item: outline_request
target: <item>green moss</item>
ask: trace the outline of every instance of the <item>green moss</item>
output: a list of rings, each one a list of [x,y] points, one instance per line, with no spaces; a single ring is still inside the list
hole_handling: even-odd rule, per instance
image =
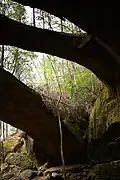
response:
[[[100,95],[96,101],[94,107],[91,112],[90,116],[89,131],[89,140],[94,139],[100,138],[100,136],[104,133],[111,123],[120,121],[119,114],[120,116],[120,112],[118,100],[119,97],[115,96],[115,94],[113,94],[107,87],[103,89]]]
[[[3,141],[3,145],[6,153],[9,152],[11,152],[15,146],[18,142],[19,138],[18,134],[17,134],[13,136],[11,136],[7,138]],[[22,149],[21,147],[21,152],[26,152],[25,145],[23,145]]]
[[[13,149],[18,142],[19,138],[19,133],[15,134],[17,135],[11,136],[10,136],[3,141],[3,145],[6,153],[7,155],[10,151],[11,153]],[[37,161],[35,157],[34,152],[32,154],[28,155],[27,154],[25,143],[21,148],[21,153],[17,153],[18,155],[23,157],[23,155],[27,156],[28,159],[27,160],[26,162],[26,160],[24,157],[21,162],[24,164],[29,162],[31,162],[32,164],[32,166],[36,167],[37,165]],[[29,161],[28,160],[29,159]]]

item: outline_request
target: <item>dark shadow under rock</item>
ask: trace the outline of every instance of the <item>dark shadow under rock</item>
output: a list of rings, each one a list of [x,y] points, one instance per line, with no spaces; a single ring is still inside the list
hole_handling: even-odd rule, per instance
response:
[[[91,158],[92,159],[99,162],[103,162],[107,161],[120,159],[120,122],[116,122],[112,124],[111,124],[106,132],[102,135],[100,139],[93,140],[89,146],[89,155]]]

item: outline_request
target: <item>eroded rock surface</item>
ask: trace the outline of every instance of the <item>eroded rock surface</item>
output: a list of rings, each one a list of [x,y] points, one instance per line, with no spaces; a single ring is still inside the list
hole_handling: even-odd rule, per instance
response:
[[[12,75],[8,72],[0,68],[0,86],[1,84],[0,93],[0,119],[16,127],[25,131],[31,137],[35,140],[34,149],[36,155],[40,162],[43,164],[48,161],[52,165],[61,164],[60,147],[60,142],[59,125],[57,117],[54,116],[52,112],[47,109],[40,95],[25,85]],[[86,161],[86,153],[84,148],[83,150],[83,145],[67,127],[63,122],[62,125],[63,134],[64,148],[64,153],[66,164],[82,163]]]

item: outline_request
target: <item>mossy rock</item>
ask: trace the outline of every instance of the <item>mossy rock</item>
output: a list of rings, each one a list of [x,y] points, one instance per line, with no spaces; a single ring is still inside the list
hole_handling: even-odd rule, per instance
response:
[[[1,173],[3,174],[7,174],[7,173],[15,175],[19,175],[21,173],[22,169],[21,167],[14,165],[9,165],[6,163],[5,163],[1,165]]]
[[[120,101],[120,97],[116,95],[112,91],[111,92],[109,88],[105,87],[100,94],[100,95],[97,99],[93,108],[90,115],[89,130],[89,141],[100,138],[102,134],[106,131],[111,124],[115,122],[119,122],[120,120],[120,109],[119,105]]]
[[[9,170],[10,169],[8,164],[7,163],[3,163],[2,165],[1,163],[1,171],[2,175],[3,173],[7,173]]]
[[[19,138],[19,133],[16,133],[14,136],[10,136],[3,141],[3,145],[6,153],[6,155],[9,151],[10,153],[18,142],[20,137]],[[26,149],[24,144],[21,149],[21,152],[24,152],[22,153],[26,152]]]
[[[5,159],[5,162],[10,165],[14,165],[19,166],[23,169],[21,170],[25,169],[23,170],[28,169],[35,169],[35,165],[33,161],[31,161],[31,160],[27,155],[20,153],[9,153]]]

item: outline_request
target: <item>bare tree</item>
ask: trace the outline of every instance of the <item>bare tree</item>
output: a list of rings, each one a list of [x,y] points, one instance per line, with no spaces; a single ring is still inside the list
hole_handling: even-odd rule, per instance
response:
[[[8,124],[6,122],[6,139],[8,136]]]

